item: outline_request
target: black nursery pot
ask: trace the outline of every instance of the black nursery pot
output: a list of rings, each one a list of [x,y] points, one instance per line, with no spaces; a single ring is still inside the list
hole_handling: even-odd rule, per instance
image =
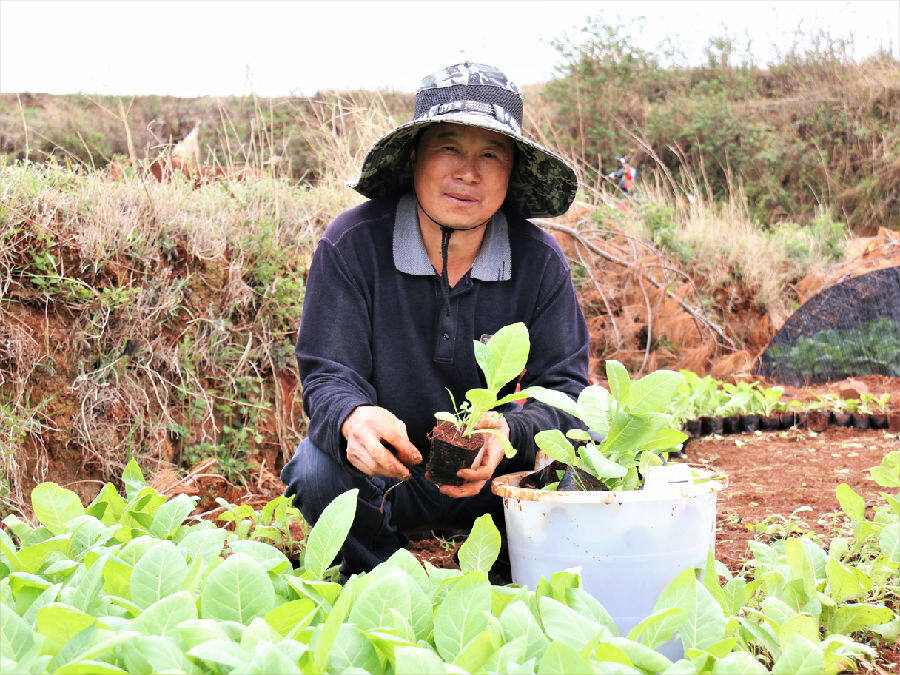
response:
[[[741,427],[745,432],[751,432],[759,430],[760,420],[760,415],[751,414],[749,415],[740,415]]]
[[[860,413],[851,413],[852,421],[852,426],[858,429],[863,430],[870,428],[870,416],[866,414]]]
[[[759,428],[764,431],[774,431],[779,430],[781,425],[779,417],[773,415],[771,416],[766,416],[760,417]]]
[[[789,412],[783,412],[778,415],[779,423],[779,429],[786,430],[794,427],[796,422],[797,413]]]
[[[829,423],[830,423],[831,413],[827,411],[810,411],[807,415],[807,428],[812,431],[818,432],[822,432],[826,430]]]
[[[702,425],[700,419],[694,419],[690,420],[685,420],[684,425],[685,433],[687,433],[689,437],[696,438],[702,435]]]
[[[710,434],[723,435],[724,433],[724,422],[722,417],[709,417],[708,427]]]
[[[875,429],[888,429],[888,416],[881,414],[873,414],[870,418],[870,428]]]
[[[451,423],[442,421],[433,430],[429,436],[431,440],[431,451],[426,468],[426,478],[436,485],[461,486],[464,481],[456,475],[460,469],[471,467],[484,441],[484,434],[476,434],[469,440],[455,433],[455,428]],[[443,425],[448,425],[454,432],[443,432]],[[459,445],[449,442],[443,438],[454,438]],[[446,433],[442,438],[436,437],[436,434]]]
[[[562,478],[559,482],[557,491],[606,491],[608,490],[604,484],[593,476],[576,467],[568,466]]]
[[[736,416],[730,416],[723,418],[723,432],[726,434],[730,434],[739,433],[741,430],[740,416],[734,415]]]
[[[851,413],[839,413],[835,412],[833,415],[833,420],[835,425],[842,427],[851,427],[853,420]]]

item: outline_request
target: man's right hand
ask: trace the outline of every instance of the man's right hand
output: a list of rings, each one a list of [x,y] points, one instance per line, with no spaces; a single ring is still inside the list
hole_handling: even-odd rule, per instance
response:
[[[349,462],[360,471],[369,476],[384,476],[405,480],[409,478],[409,471],[404,464],[413,465],[422,462],[422,456],[409,440],[406,430],[406,425],[388,410],[377,406],[365,405],[356,408],[346,419],[342,426],[341,431],[347,442],[346,456]],[[388,442],[396,451],[396,458],[381,442]]]

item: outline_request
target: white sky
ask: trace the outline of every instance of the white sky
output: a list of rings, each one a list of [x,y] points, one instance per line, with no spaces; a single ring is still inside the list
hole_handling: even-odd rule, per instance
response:
[[[414,91],[423,76],[448,64],[468,59],[495,64],[521,85],[548,79],[561,59],[549,41],[567,34],[576,37],[587,16],[602,16],[609,20],[646,16],[638,42],[650,49],[667,37],[680,38],[686,52],[698,61],[709,36],[727,34],[750,41],[752,50],[762,64],[790,46],[798,25],[807,33],[821,29],[841,37],[852,37],[858,58],[884,47],[900,59],[900,0],[812,1],[681,1],[549,2],[545,1],[367,2],[126,1],[122,2],[0,0],[0,92],[202,95],[256,94],[261,96],[310,95],[321,89],[378,88]]]

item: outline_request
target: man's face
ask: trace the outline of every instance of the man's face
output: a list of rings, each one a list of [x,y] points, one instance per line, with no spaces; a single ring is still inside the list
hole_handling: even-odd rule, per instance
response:
[[[413,157],[413,180],[417,196],[424,210],[441,224],[453,227],[465,228],[483,223],[499,209],[505,198],[514,159],[513,142],[504,135],[476,127],[447,123],[440,123],[427,128],[422,134]]]

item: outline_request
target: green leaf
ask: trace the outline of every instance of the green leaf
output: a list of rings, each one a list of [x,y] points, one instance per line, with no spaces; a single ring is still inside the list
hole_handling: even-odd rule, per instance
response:
[[[163,635],[177,634],[177,626],[181,622],[198,618],[196,603],[193,595],[186,591],[179,591],[167,597],[162,598],[145,609],[132,623],[134,629],[146,635]]]
[[[601,447],[605,451],[611,454],[616,453],[634,452],[652,441],[663,427],[670,422],[668,415],[651,413],[639,415],[633,415],[621,412],[616,414],[610,426],[609,433]]]
[[[895,617],[892,610],[882,605],[859,603],[854,604],[849,603],[841,606],[836,609],[829,625],[829,632],[849,635],[854,632],[861,630],[873,625],[879,625],[889,622]]]
[[[399,646],[394,649],[395,665],[395,675],[445,675],[446,671],[443,662],[439,656],[429,649],[425,649],[418,647],[403,647]]]
[[[22,658],[34,644],[35,636],[31,627],[10,608],[0,603],[0,655],[17,660]]]
[[[711,675],[768,675],[768,669],[759,662],[749,653],[742,651],[735,651],[719,659],[717,659],[712,668]]]
[[[58,583],[51,586],[45,590],[32,601],[28,608],[21,617],[27,624],[34,625],[37,611],[43,607],[57,601],[62,584]]]
[[[546,635],[552,640],[561,642],[579,650],[581,649],[599,634],[605,634],[609,631],[599,624],[579,614],[572,609],[550,597],[540,597],[539,606],[541,621]]]
[[[38,485],[32,490],[31,497],[32,506],[37,519],[55,535],[66,532],[69,521],[84,514],[84,508],[77,494],[54,483],[46,482]]]
[[[13,565],[23,571],[35,573],[39,571],[46,561],[55,553],[64,553],[69,548],[71,540],[71,533],[65,533],[50,538],[40,542],[26,546],[19,550],[14,559],[10,559]]]
[[[163,540],[147,551],[135,564],[130,579],[131,601],[141,608],[145,608],[161,599],[179,590],[188,570],[187,565],[182,554],[171,541]]]
[[[37,611],[35,618],[35,624],[37,632],[46,638],[44,650],[48,653],[54,653],[77,634],[86,628],[96,623],[97,619],[69,605],[61,603],[51,603]]]
[[[527,327],[524,323],[519,322],[504,327],[497,331],[487,342],[484,350],[480,350],[482,359],[477,361],[484,372],[488,389],[496,393],[507,383],[518,377],[526,367],[530,345]]]
[[[178,636],[182,645],[188,650],[199,644],[213,639],[230,640],[227,633],[215,620],[209,619],[194,619],[183,621],[177,626]]]
[[[615,462],[608,458],[592,444],[588,444],[579,448],[579,453],[591,469],[593,474],[600,479],[615,478],[620,478],[625,476],[628,471],[626,467]]]
[[[144,476],[136,460],[132,458],[128,463],[124,469],[122,479],[126,489],[126,496],[128,503],[136,498],[145,485]]]
[[[796,538],[792,537],[785,541],[785,552],[790,569],[792,578],[797,579],[802,581],[804,591],[808,599],[815,596],[817,583],[815,572],[800,540]]]
[[[464,571],[479,571],[487,574],[499,555],[501,544],[501,536],[490,514],[484,514],[475,520],[470,535],[460,547],[458,552],[460,568]]]
[[[630,412],[637,414],[642,413],[665,412],[685,381],[684,375],[670,370],[657,370],[631,383],[628,396],[626,400],[619,399],[620,403],[624,404]]]
[[[501,613],[499,618],[504,638],[508,643],[520,637],[525,637],[526,645],[524,659],[537,658],[541,656],[548,645],[548,641],[533,613],[523,601],[518,600],[508,605]]]
[[[87,659],[80,659],[78,662],[65,665],[59,668],[54,671],[55,675],[116,675],[128,673],[128,672],[112,664],[106,662]]]
[[[519,636],[514,638],[495,651],[480,667],[482,672],[493,673],[505,673],[509,671],[511,664],[526,660],[527,639],[523,636]]]
[[[583,420],[590,429],[605,436],[609,433],[610,419],[616,408],[616,401],[605,388],[598,385],[590,385],[582,390],[578,397],[579,418]]]
[[[594,671],[589,662],[581,656],[577,650],[568,645],[561,642],[552,642],[545,651],[538,664],[537,675],[560,675],[566,673],[590,673]]]
[[[648,646],[654,648],[670,639],[676,628],[684,622],[687,610],[680,607],[670,607],[666,609],[657,610],[637,624],[629,633],[627,637],[632,640],[641,641],[641,637],[650,630],[654,629],[654,636],[645,638],[642,642]],[[655,636],[660,634],[661,628],[668,625],[673,625],[669,637],[662,640],[656,640]]]
[[[658,431],[649,441],[640,446],[637,450],[643,451],[666,450],[680,448],[688,436],[683,432],[671,429],[663,428]]]
[[[187,655],[200,660],[223,665],[243,672],[253,654],[245,649],[230,640],[222,639],[211,639],[194,646],[187,651]]]
[[[480,632],[466,645],[460,651],[452,664],[468,672],[477,672],[486,661],[499,649],[502,644],[500,637],[493,629],[489,628]]]
[[[527,387],[525,391],[529,394],[530,397],[544,404],[560,410],[574,417],[580,418],[581,414],[577,403],[571,399],[568,395],[562,392],[541,387],[534,386],[532,387]]]
[[[142,670],[157,673],[189,673],[194,671],[194,667],[179,644],[171,637],[151,636],[141,635],[133,641],[122,645],[123,653],[128,655],[125,660],[129,671]]]
[[[250,675],[269,675],[274,672],[283,675],[292,675],[301,673],[293,656],[300,657],[303,651],[303,646],[292,640],[283,640],[277,644],[262,643],[256,648],[250,661],[240,672]],[[298,648],[292,656],[284,652],[291,648]]]
[[[656,602],[651,616],[641,622],[629,633],[628,637],[633,640],[639,640],[651,648],[655,648],[671,639],[674,633],[687,620],[687,608],[696,606],[697,583],[693,568],[686,568],[675,577],[663,590]],[[662,614],[673,609],[678,611],[673,613]],[[660,616],[659,620],[651,621],[652,617]]]
[[[364,630],[370,628],[389,627],[392,623],[389,610],[393,608],[400,612],[401,616],[410,616],[411,607],[406,585],[400,575],[404,573],[399,570],[390,570],[385,574],[376,579],[366,588],[362,591],[349,613],[348,621],[355,624]]]
[[[892,451],[885,456],[880,466],[873,467],[869,470],[872,478],[882,487],[900,487],[900,451]]]
[[[472,572],[452,582],[446,595],[438,607],[434,618],[434,643],[438,652],[445,661],[452,662],[466,644],[485,628],[488,621],[487,616],[490,611],[490,586],[483,574]]]
[[[603,639],[601,643],[608,643],[624,651],[635,667],[652,672],[663,672],[673,664],[668,658],[656,651],[644,645],[622,637],[609,637]]]
[[[863,498],[859,495],[846,483],[842,483],[836,489],[836,495],[840,504],[842,509],[853,522],[859,522],[865,520],[865,504]]]
[[[243,553],[236,553],[212,571],[207,580],[201,596],[201,614],[203,618],[237,621],[245,625],[249,624],[254,618],[262,616],[271,610],[275,603],[275,592],[268,574],[255,560]]]
[[[263,542],[251,540],[239,540],[231,542],[229,546],[233,552],[240,552],[248,555],[259,563],[267,572],[280,573],[288,571],[292,568],[290,561],[282,551],[271,545]]]
[[[103,580],[102,571],[108,559],[112,554],[107,552],[93,563],[90,568],[83,568],[77,576],[69,580],[69,588],[74,591],[70,597],[70,603],[78,608],[90,613],[92,608],[102,597]]]
[[[776,661],[772,669],[772,675],[821,675],[824,670],[824,653],[818,646],[799,634],[795,634],[790,638],[781,655]]]
[[[57,671],[60,667],[73,661],[89,647],[93,640],[96,632],[96,623],[86,627],[77,633],[63,645],[54,655],[47,667],[48,671],[53,672]]]
[[[192,529],[178,542],[177,547],[188,559],[192,560],[199,557],[206,561],[219,555],[224,547],[227,531],[221,528],[215,527],[204,529]]]
[[[879,535],[879,544],[885,557],[887,557],[891,562],[900,563],[900,522],[895,522],[885,526],[881,531]]]
[[[353,522],[356,508],[358,489],[352,489],[336,497],[324,510],[319,519],[308,535],[304,556],[304,568],[311,573],[315,579],[322,579],[327,568],[331,566],[332,562],[342,546]]]
[[[763,599],[760,604],[761,608],[765,615],[777,625],[783,624],[797,615],[796,611],[784,601],[777,597],[771,596]]]
[[[678,629],[685,649],[691,648],[704,649],[716,643],[725,636],[725,617],[721,606],[699,580],[695,582],[695,592],[694,601],[691,605],[687,606],[688,614],[684,622]]]
[[[278,605],[262,617],[281,637],[287,637],[296,631],[297,627],[304,627],[311,622],[317,609],[316,605],[308,598],[301,598]]]
[[[607,377],[611,394],[623,406],[630,396],[631,379],[625,367],[619,362],[615,360],[607,360],[605,364]]]
[[[842,563],[835,558],[830,557],[827,562],[826,571],[828,583],[828,592],[836,603],[841,603],[846,600],[864,595],[868,590],[865,585],[863,579],[855,573],[853,569]],[[871,579],[869,585],[871,588]]]
[[[186,495],[180,494],[158,507],[148,530],[151,535],[163,539],[167,538],[175,531],[195,508],[195,500]]]
[[[573,464],[575,456],[575,448],[560,430],[553,429],[542,431],[536,434],[534,438],[537,447],[551,458],[569,465]]]
[[[807,614],[800,614],[793,617],[779,627],[778,635],[781,646],[785,648],[791,637],[797,634],[801,635],[814,643],[818,643],[819,631],[819,623],[817,619]]]
[[[581,588],[569,588],[565,590],[565,599],[568,606],[577,612],[588,617],[608,630],[610,635],[618,636],[618,629],[612,617],[598,600]]]
[[[126,507],[126,503],[118,493],[112,483],[106,483],[91,503],[85,510],[86,513],[99,519],[105,525],[110,526],[116,524],[124,511]]]
[[[327,669],[329,673],[343,673],[355,668],[364,670],[371,673],[378,672],[381,667],[381,662],[371,642],[357,626],[345,623],[340,626],[337,636],[328,655]]]
[[[497,403],[497,398],[495,393],[487,389],[476,388],[466,391],[466,397],[472,406],[472,418],[471,423],[473,424],[477,422],[485,412],[493,408]]]

